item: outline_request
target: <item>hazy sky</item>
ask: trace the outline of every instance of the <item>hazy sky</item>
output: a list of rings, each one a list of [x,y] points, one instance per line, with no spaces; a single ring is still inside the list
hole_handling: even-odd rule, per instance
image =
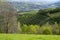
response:
[[[60,1],[60,0],[11,0],[14,1],[50,1],[51,2]]]
[[[34,2],[55,2],[60,1],[60,0],[8,0],[11,1],[24,1],[27,2],[25,1]]]

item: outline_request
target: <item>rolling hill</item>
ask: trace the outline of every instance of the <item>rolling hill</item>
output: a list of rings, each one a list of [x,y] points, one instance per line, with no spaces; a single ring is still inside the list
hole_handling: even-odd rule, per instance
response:
[[[48,8],[60,7],[60,2],[52,3],[53,4],[49,3],[51,4],[47,4],[40,2],[42,3],[38,2],[34,3],[35,2],[7,2],[9,3],[15,7],[16,10],[17,8],[17,11],[27,11],[36,10]]]

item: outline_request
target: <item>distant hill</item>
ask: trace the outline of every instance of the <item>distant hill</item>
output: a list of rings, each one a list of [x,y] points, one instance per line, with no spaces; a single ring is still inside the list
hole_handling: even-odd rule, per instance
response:
[[[60,2],[55,2],[57,3],[50,4],[47,6],[54,7],[60,7]]]
[[[17,8],[17,11],[26,11],[37,10],[47,8],[60,7],[60,2],[57,2],[52,4],[48,4],[40,3],[39,1],[39,3],[27,2],[8,2],[11,4],[15,7],[16,10]]]
[[[56,2],[58,3],[54,3],[55,5],[60,7],[60,2]]]

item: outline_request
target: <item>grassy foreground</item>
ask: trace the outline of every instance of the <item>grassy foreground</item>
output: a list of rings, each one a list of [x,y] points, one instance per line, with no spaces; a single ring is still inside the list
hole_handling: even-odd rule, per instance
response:
[[[60,40],[60,36],[58,35],[39,35],[27,34],[0,34],[0,40]]]

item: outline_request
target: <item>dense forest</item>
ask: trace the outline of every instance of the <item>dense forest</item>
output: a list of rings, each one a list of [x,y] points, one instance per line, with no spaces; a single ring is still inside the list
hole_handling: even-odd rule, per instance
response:
[[[50,8],[37,10],[34,10],[26,12],[18,12],[13,8],[15,7],[11,7],[13,6],[6,3],[0,3],[0,33],[16,33],[29,34],[58,34],[56,35],[60,34],[60,7],[54,8]],[[17,23],[18,23],[18,24],[17,25]]]
[[[28,33],[35,34],[60,34],[60,8],[58,7],[59,8],[54,8],[42,9],[37,12],[35,11],[31,12],[33,11],[29,12],[25,12],[27,13],[22,12],[25,14],[18,13],[19,17],[18,15],[18,22],[20,22],[21,30],[22,33],[26,33],[30,34]]]

